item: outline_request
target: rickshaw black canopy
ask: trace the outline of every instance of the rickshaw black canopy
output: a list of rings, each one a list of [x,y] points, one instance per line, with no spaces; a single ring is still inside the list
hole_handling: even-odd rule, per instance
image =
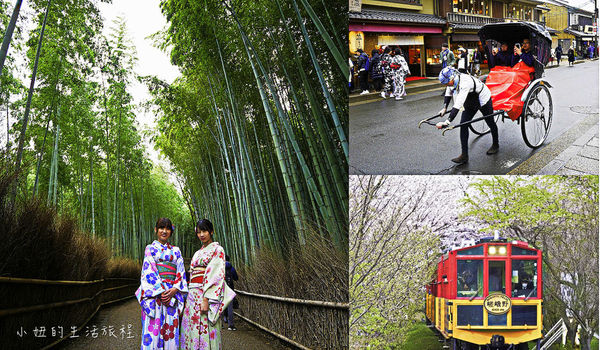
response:
[[[533,54],[538,62],[535,64],[536,78],[541,76],[544,66],[549,62],[551,55],[551,50],[552,40],[548,31],[542,25],[532,22],[503,22],[499,23],[492,23],[484,25],[478,32],[479,37],[487,52],[488,58],[491,53],[491,43],[486,43],[487,40],[494,40],[498,42],[506,42],[512,48],[515,43],[520,42],[527,37],[530,40]]]

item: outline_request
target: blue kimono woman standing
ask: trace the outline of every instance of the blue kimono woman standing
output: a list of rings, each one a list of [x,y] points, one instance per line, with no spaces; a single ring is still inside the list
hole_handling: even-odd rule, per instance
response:
[[[141,284],[135,294],[142,308],[142,337],[141,350],[148,350],[162,349],[167,350],[177,350],[179,346],[179,319],[184,307],[185,298],[188,291],[183,258],[179,248],[171,245],[166,241],[172,236],[173,228],[171,221],[166,218],[162,218],[157,221],[155,229],[158,239],[146,246],[141,278]]]

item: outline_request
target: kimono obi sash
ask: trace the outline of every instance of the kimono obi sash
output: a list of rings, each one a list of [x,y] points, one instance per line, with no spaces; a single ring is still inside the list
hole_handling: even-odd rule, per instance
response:
[[[191,283],[197,283],[202,284],[204,279],[205,271],[205,270],[203,267],[201,270],[197,269],[192,269],[191,272]]]
[[[156,265],[161,279],[166,280],[174,281],[176,279],[176,275],[177,269],[176,264],[172,262],[164,261],[166,262],[157,263]]]
[[[199,283],[199,284],[203,283],[204,275],[202,274],[200,275],[192,275],[191,279],[191,283]]]

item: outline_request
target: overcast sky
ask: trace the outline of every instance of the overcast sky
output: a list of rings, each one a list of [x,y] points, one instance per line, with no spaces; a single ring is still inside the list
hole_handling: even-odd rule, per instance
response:
[[[154,46],[154,41],[149,36],[165,28],[167,24],[165,18],[162,14],[159,6],[160,0],[113,0],[111,4],[100,3],[99,8],[104,19],[104,35],[108,37],[114,19],[120,16],[126,20],[129,36],[136,49],[138,61],[134,70],[137,75],[154,75],[161,79],[171,83],[180,75],[178,68],[170,64],[169,55]],[[149,93],[144,85],[137,82],[130,87],[129,91],[132,95],[136,105],[150,98]],[[146,113],[140,109],[136,112],[138,122],[145,128],[153,128],[156,116]],[[154,162],[166,166],[166,161],[159,161],[158,152],[146,141],[147,151]]]

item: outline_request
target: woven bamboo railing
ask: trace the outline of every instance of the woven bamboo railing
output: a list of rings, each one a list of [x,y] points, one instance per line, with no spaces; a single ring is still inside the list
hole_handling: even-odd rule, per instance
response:
[[[86,324],[98,311],[103,306],[133,297],[135,289],[139,286],[139,280],[124,278],[109,278],[92,281],[63,281],[0,277],[0,295],[6,297],[0,298],[0,334],[3,338],[3,349],[49,348],[70,337],[73,326],[78,334]],[[33,333],[34,327],[46,327],[46,337],[35,337]],[[52,337],[51,327],[63,327],[63,336],[56,335]],[[22,336],[17,335],[19,331]]]
[[[299,299],[253,293],[241,290],[235,290],[238,296],[240,308],[236,315],[260,329],[300,349],[306,350],[313,349],[343,349],[348,348],[348,326],[349,304],[345,303]]]

